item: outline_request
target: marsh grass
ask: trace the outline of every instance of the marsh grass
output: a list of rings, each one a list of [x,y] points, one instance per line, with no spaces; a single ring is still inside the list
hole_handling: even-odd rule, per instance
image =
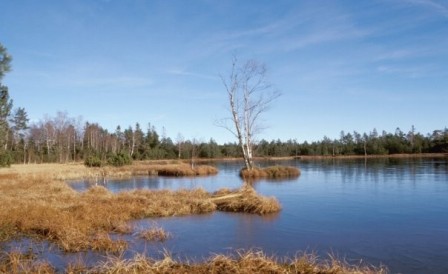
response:
[[[39,260],[34,253],[30,252],[10,251],[12,252],[4,252],[0,253],[0,273],[56,273],[55,269],[48,262],[44,260]]]
[[[0,217],[1,239],[5,241],[19,235],[38,238],[56,243],[63,250],[69,252],[76,252],[84,250],[97,250],[115,252],[122,250],[126,247],[124,242],[113,240],[109,237],[109,233],[129,233],[133,230],[128,224],[129,220],[144,218],[174,216],[209,213],[216,209],[216,205],[209,199],[210,194],[201,189],[172,191],[164,190],[157,191],[139,190],[114,194],[103,187],[99,186],[94,187],[83,193],[77,193],[63,182],[42,176],[26,175],[0,181]]]
[[[271,179],[290,178],[294,178],[300,176],[300,171],[298,168],[289,166],[270,166],[272,167],[260,168],[254,168],[250,170],[245,168],[241,169],[240,176],[244,179],[270,178]]]
[[[94,250],[116,252],[126,249],[126,243],[121,241],[113,240],[109,237],[109,233],[131,233],[134,229],[128,224],[130,220],[146,218],[176,216],[211,213],[216,210],[257,214],[266,214],[279,211],[281,207],[276,198],[269,198],[258,195],[249,185],[235,192],[236,196],[230,199],[220,199],[201,189],[172,191],[168,190],[136,190],[114,194],[102,186],[95,186],[83,193],[76,192],[63,182],[43,176],[24,175],[0,181],[0,235],[2,240],[7,240],[19,235],[35,237],[56,243],[63,250],[69,252],[77,252],[85,250]],[[221,190],[221,196],[230,190]]]
[[[217,206],[217,209],[221,211],[234,212],[239,212],[262,215],[267,214],[279,212],[281,210],[281,206],[277,199],[273,197],[265,197],[257,193],[253,187],[246,183],[241,189],[235,191],[231,191],[227,189],[216,191],[212,199]]]
[[[92,266],[88,267],[84,262],[80,261],[71,264],[65,269],[65,273],[196,273],[200,274],[205,273],[272,273],[287,274],[291,273],[318,274],[385,274],[389,272],[384,266],[376,267],[359,263],[357,264],[350,264],[344,261],[330,256],[330,259],[319,259],[315,254],[303,254],[292,258],[280,259],[273,256],[269,256],[261,251],[250,250],[248,251],[239,251],[232,255],[214,255],[202,262],[193,263],[186,261],[179,261],[175,259],[167,252],[164,253],[164,258],[157,260],[150,258],[138,253],[128,260],[121,255],[116,256],[108,255],[104,260]],[[0,273],[56,273],[55,268],[46,261],[38,260],[34,254],[13,251],[8,253],[4,253],[0,255]]]
[[[104,261],[90,268],[80,265],[75,269],[82,270],[81,273],[196,273],[200,274],[205,273],[259,273],[286,274],[290,273],[317,274],[344,274],[348,273],[357,274],[384,274],[389,272],[386,268],[359,264],[349,264],[344,261],[332,258],[321,260],[316,256],[312,254],[304,254],[291,259],[279,259],[275,257],[267,255],[260,251],[251,250],[247,251],[240,251],[232,255],[215,255],[202,262],[194,263],[179,261],[175,259],[166,251],[163,259],[157,260],[147,257],[141,254],[137,254],[131,259],[110,256]]]
[[[0,168],[0,180],[11,179],[26,175],[33,176],[41,176],[63,181],[81,179],[100,180],[104,178],[120,178],[136,176],[152,176],[156,175],[165,176],[202,176],[215,175],[219,172],[216,167],[208,165],[197,165],[193,168],[188,164],[177,160],[175,161],[141,161],[135,162],[131,165],[116,167],[111,166],[99,167],[87,167],[81,163],[59,164],[39,164],[17,165],[12,165],[11,168]]]
[[[163,260],[156,260],[137,254],[133,259],[124,259],[113,254],[121,254],[126,247],[126,242],[112,238],[110,233],[131,233],[135,229],[129,225],[129,221],[134,219],[209,213],[218,210],[264,214],[280,210],[280,205],[276,199],[260,196],[249,185],[235,191],[223,189],[212,195],[201,189],[172,191],[164,190],[153,191],[149,190],[137,190],[114,194],[103,187],[94,187],[83,193],[78,193],[68,186],[63,180],[97,175],[101,172],[106,173],[105,169],[90,170],[80,165],[42,165],[42,170],[34,166],[13,167],[7,171],[0,169],[0,240],[5,241],[24,236],[49,241],[56,244],[62,251],[73,252],[92,250],[105,252],[106,256],[104,262],[91,267],[79,262],[69,265],[65,271],[69,273],[247,273],[387,273],[383,268],[376,269],[371,267],[348,266],[345,262],[334,259],[327,261],[317,261],[311,256],[282,261],[259,252],[250,251],[239,253],[235,256],[216,255],[201,263],[192,263],[176,261],[168,253]],[[0,252],[0,273],[56,273],[54,267],[31,252],[10,251],[12,252]],[[172,163],[164,163],[160,166],[168,166]]]
[[[150,228],[143,230],[138,233],[139,238],[141,238],[148,241],[163,242],[171,238],[172,237],[171,233],[170,233],[166,231],[161,227],[155,224],[153,224]]]
[[[201,176],[214,175],[218,173],[218,171],[215,167],[206,165],[198,165],[193,168],[187,164],[178,164],[176,165],[168,165],[156,166],[152,167],[149,171],[150,174],[157,174],[161,176]]]

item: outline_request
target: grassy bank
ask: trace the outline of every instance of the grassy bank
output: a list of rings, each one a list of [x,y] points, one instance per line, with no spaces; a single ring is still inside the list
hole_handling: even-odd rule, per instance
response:
[[[216,167],[208,165],[196,165],[193,169],[189,164],[175,160],[171,161],[145,161],[135,162],[131,165],[119,167],[105,166],[107,167],[87,167],[83,164],[79,163],[59,164],[26,164],[12,165],[11,168],[0,168],[0,175],[16,174],[20,175],[43,176],[58,180],[90,179],[113,178],[122,178],[136,176],[197,176],[217,175],[218,171]]]
[[[200,273],[259,273],[286,274],[290,273],[319,274],[345,274],[349,273],[358,274],[371,274],[375,273],[382,274],[389,272],[383,267],[376,267],[365,265],[351,265],[343,261],[333,258],[322,260],[311,254],[306,254],[290,259],[279,260],[278,258],[268,256],[262,252],[258,251],[243,251],[233,255],[215,255],[200,263],[193,263],[177,261],[168,254],[161,260],[154,260],[139,253],[130,259],[126,259],[118,257],[110,256],[103,261],[93,266],[88,267],[81,261],[71,265],[66,269],[66,273]],[[0,273],[56,273],[56,270],[48,262],[36,260],[32,254],[24,254],[16,252],[13,252],[0,255]]]

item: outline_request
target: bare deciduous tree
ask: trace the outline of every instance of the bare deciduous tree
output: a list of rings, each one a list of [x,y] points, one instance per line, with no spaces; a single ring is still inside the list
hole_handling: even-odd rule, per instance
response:
[[[253,148],[255,135],[261,131],[262,127],[260,121],[261,115],[267,111],[271,102],[280,96],[279,92],[273,88],[266,78],[266,68],[264,64],[254,60],[249,60],[240,66],[238,60],[235,56],[232,62],[232,66],[229,77],[220,76],[225,87],[228,96],[230,117],[219,121],[218,125],[230,131],[237,139],[242,152],[246,168],[251,170],[254,166],[253,161]],[[227,123],[230,121],[232,126]]]

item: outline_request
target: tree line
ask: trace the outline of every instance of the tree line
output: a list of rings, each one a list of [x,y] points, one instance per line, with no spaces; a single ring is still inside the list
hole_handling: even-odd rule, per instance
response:
[[[83,161],[90,156],[94,156],[105,163],[118,155],[123,155],[133,160],[166,159],[177,159],[190,160],[200,158],[214,158],[243,157],[238,142],[219,144],[213,139],[206,141],[194,139],[186,139],[180,134],[173,140],[165,134],[163,128],[161,134],[149,122],[144,130],[139,123],[123,129],[120,125],[116,127],[115,131],[111,132],[96,123],[84,122],[79,118],[70,117],[64,112],[59,112],[53,117],[47,116],[37,122],[28,125],[28,119],[24,108],[19,108],[6,120],[7,130],[2,132],[3,145],[1,150],[4,166],[13,163],[62,163]],[[346,133],[342,131],[338,139],[331,139],[325,136],[321,141],[307,142],[298,142],[294,140],[281,141],[280,139],[271,141],[263,140],[255,143],[253,149],[255,157],[282,157],[308,155],[325,156],[352,155],[385,155],[403,153],[448,153],[448,129],[435,130],[430,134],[424,135],[418,132],[413,127],[406,133],[397,128],[393,134],[383,131],[380,135],[375,129],[368,133]]]

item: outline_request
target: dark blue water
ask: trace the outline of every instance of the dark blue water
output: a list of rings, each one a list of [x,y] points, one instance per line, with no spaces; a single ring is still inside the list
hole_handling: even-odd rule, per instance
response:
[[[350,262],[361,261],[376,265],[384,264],[394,273],[448,273],[448,158],[419,158],[415,159],[322,160],[310,161],[262,162],[257,164],[264,165],[279,164],[298,166],[303,172],[298,179],[280,182],[259,181],[253,185],[261,194],[277,197],[284,209],[276,215],[262,216],[218,212],[208,215],[157,219],[157,223],[175,236],[163,244],[151,244],[137,240],[131,240],[130,251],[158,254],[163,247],[177,257],[201,260],[215,253],[226,253],[241,249],[259,248],[272,255],[282,256],[294,256],[301,251],[315,252],[324,257],[331,253]],[[223,187],[236,188],[243,183],[237,175],[242,163],[234,162],[216,163],[221,172],[217,176],[196,178],[165,178],[159,177],[135,178],[125,182],[121,180],[109,180],[106,186],[114,192],[138,188],[163,189],[195,188],[201,187],[211,192]],[[135,221],[136,228],[144,228],[151,224],[154,220]],[[81,192],[91,184],[79,182],[72,185]]]

